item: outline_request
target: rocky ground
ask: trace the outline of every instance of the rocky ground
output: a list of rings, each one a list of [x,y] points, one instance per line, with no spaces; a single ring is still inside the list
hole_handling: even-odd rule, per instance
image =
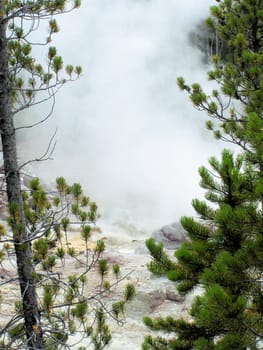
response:
[[[102,230],[97,230],[93,237],[94,241],[101,239],[105,240],[106,246],[105,257],[113,262],[117,262],[121,267],[121,275],[123,279],[120,284],[120,288],[128,282],[132,282],[136,288],[136,295],[133,301],[128,304],[126,311],[126,319],[122,326],[112,321],[109,322],[112,334],[112,341],[108,348],[110,350],[119,350],[125,347],[125,350],[133,350],[140,349],[145,335],[150,333],[141,320],[145,316],[155,317],[160,316],[188,317],[188,310],[190,306],[193,294],[184,299],[177,293],[173,283],[162,277],[155,277],[147,270],[147,264],[151,259],[145,245],[145,239],[152,237],[159,242],[163,242],[164,246],[168,253],[172,256],[174,251],[182,241],[186,240],[184,232],[179,223],[174,223],[162,227],[151,234],[139,234],[134,227],[126,227],[125,223],[121,225],[102,225]],[[15,300],[19,299],[19,288],[18,283],[14,281],[10,289],[10,284],[5,284],[5,280],[12,278],[16,275],[15,259],[13,255],[0,266],[1,291],[4,301],[1,306],[0,311],[0,320],[3,325]],[[70,241],[80,255],[83,254],[83,242],[79,233],[74,231],[70,233]],[[6,216],[6,199],[4,191],[0,191],[0,222],[4,223]],[[79,268],[76,263],[69,262],[67,269],[67,273],[72,273]],[[98,282],[98,278],[95,273],[89,275],[89,284],[95,286]],[[3,172],[2,166],[0,169],[0,190],[4,189]],[[25,187],[26,181],[23,181]],[[110,301],[111,295],[108,296]]]
[[[121,264],[122,275],[128,275],[124,282],[129,281],[135,284],[136,290],[136,295],[133,301],[127,306],[125,323],[121,326],[110,321],[113,339],[109,347],[110,350],[120,350],[124,345],[126,350],[133,350],[140,349],[145,335],[150,333],[141,320],[145,316],[155,317],[160,316],[188,317],[188,310],[190,306],[193,294],[184,299],[177,293],[172,282],[163,277],[154,277],[147,269],[147,264],[151,259],[145,246],[145,240],[141,239],[133,240],[126,236],[124,232],[116,231],[115,227],[104,229],[102,233],[97,234],[98,239],[104,238],[107,246],[106,255],[112,259],[118,260]],[[174,223],[154,232],[152,235],[157,241],[162,241],[166,247],[167,251],[172,255],[173,251],[185,238],[182,228],[178,223]],[[75,243],[82,243],[75,235]]]
[[[126,350],[133,350],[140,349],[145,335],[149,334],[149,330],[145,327],[142,321],[143,316],[150,316],[152,317],[169,315],[177,317],[181,316],[188,317],[187,313],[192,295],[185,299],[178,295],[172,283],[165,278],[153,276],[147,269],[147,263],[151,260],[146,248],[144,239],[131,239],[130,235],[126,235],[122,228],[118,228],[111,226],[107,226],[101,231],[96,232],[94,240],[101,239],[105,240],[106,246],[105,257],[120,264],[121,268],[121,276],[126,278],[120,283],[120,289],[128,282],[134,283],[136,290],[136,295],[133,301],[128,304],[126,311],[126,318],[124,324],[120,325],[113,321],[108,322],[110,326],[112,334],[112,341],[108,348],[110,350],[120,350],[124,345]],[[160,229],[151,235],[158,241],[163,241],[167,251],[171,254],[181,241],[185,239],[182,229],[178,224],[173,224]],[[19,297],[19,286],[15,281],[10,289],[10,284],[2,284],[1,289],[4,302],[1,306],[0,313],[0,317],[3,324],[10,308]],[[3,267],[0,271],[0,277],[3,283],[9,278],[15,276],[15,261],[13,256],[9,261],[4,262]],[[83,251],[83,241],[78,232],[71,232],[70,237],[71,243],[81,255]],[[98,282],[98,278],[95,273],[88,276],[89,283],[95,286]],[[76,263],[69,263],[67,269],[67,273],[73,273],[78,267]],[[111,302],[111,295],[109,295],[109,302]]]

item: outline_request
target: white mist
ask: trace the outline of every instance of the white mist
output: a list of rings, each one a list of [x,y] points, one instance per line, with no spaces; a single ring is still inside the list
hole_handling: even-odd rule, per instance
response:
[[[61,174],[71,181],[81,182],[89,194],[99,203],[104,220],[111,223],[122,221],[140,228],[153,228],[179,219],[181,215],[192,215],[191,200],[203,195],[199,187],[198,167],[207,163],[207,159],[219,152],[219,145],[205,129],[204,124],[205,117],[193,108],[186,95],[178,89],[176,83],[177,76],[184,76],[188,82],[199,82],[204,86],[209,86],[206,80],[207,67],[202,62],[202,54],[194,47],[190,46],[188,38],[189,32],[195,30],[197,24],[207,17],[213,0],[158,0],[84,0],[80,9],[68,15],[59,17],[58,22],[61,29],[54,42],[66,63],[79,64],[83,67],[83,76],[76,82],[66,86],[58,95],[54,115],[47,123],[24,135],[22,153],[34,158],[43,151],[53,131],[57,127],[57,145],[53,156],[54,160],[35,167],[35,171],[48,184]],[[34,111],[34,117],[40,118],[46,107]]]

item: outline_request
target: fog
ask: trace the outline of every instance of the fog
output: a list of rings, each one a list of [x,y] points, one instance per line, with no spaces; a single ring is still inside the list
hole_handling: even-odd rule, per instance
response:
[[[188,82],[200,82],[206,89],[211,90],[205,76],[209,67],[204,64],[202,53],[195,47],[191,47],[188,38],[189,32],[195,30],[197,24],[207,16],[212,0],[156,0],[84,0],[81,8],[67,15],[59,17],[60,32],[56,37],[54,42],[66,63],[79,64],[84,69],[81,78],[76,82],[66,85],[56,98],[56,106],[52,118],[46,123],[23,135],[21,143],[21,157],[33,158],[43,152],[53,131],[57,128],[56,141],[56,148],[52,156],[54,160],[33,166],[34,171],[48,185],[58,176],[62,175],[71,181],[81,182],[86,191],[99,205],[103,221],[111,223],[122,221],[140,228],[150,229],[179,219],[181,215],[192,215],[191,201],[195,197],[202,197],[203,193],[199,187],[198,167],[206,164],[209,157],[219,153],[220,146],[205,129],[204,124],[206,117],[194,109],[186,95],[177,88],[176,81],[177,76],[184,76]],[[40,118],[47,108],[43,106],[28,113],[27,118]]]

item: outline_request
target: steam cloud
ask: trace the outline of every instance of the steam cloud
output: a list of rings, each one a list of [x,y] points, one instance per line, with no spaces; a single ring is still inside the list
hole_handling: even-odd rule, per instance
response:
[[[140,227],[151,228],[177,220],[182,215],[192,214],[191,203],[192,198],[203,196],[199,187],[198,167],[207,163],[207,158],[219,152],[219,146],[205,130],[204,125],[205,117],[194,109],[185,94],[179,91],[176,84],[176,76],[184,76],[189,83],[197,81],[206,86],[206,72],[208,68],[202,62],[202,54],[194,47],[190,46],[188,38],[189,32],[195,30],[197,24],[207,16],[212,0],[156,0],[85,0],[79,10],[58,19],[61,31],[54,42],[66,63],[80,64],[85,72],[79,81],[65,87],[58,95],[54,115],[47,123],[24,137],[22,150],[32,157],[41,153],[54,129],[58,126],[57,145],[54,155],[54,161],[40,165],[34,170],[48,183],[61,174],[72,181],[81,182],[89,194],[99,203],[106,221],[126,220]],[[41,115],[45,106],[34,113]]]

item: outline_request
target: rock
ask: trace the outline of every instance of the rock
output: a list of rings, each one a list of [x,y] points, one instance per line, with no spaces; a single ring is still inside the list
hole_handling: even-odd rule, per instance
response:
[[[183,302],[185,299],[185,297],[179,294],[175,289],[174,287],[174,290],[166,289],[166,291],[165,295],[167,300],[169,300],[177,302]]]
[[[142,291],[137,291],[134,301],[133,301],[126,306],[127,314],[130,318],[141,319],[142,319],[143,316],[154,313],[158,308],[161,305],[165,302],[165,297],[164,293],[160,290],[144,291],[140,290]]]
[[[187,241],[187,237],[185,231],[181,225],[181,224],[177,222],[171,223],[173,224],[163,226],[162,228],[152,233],[152,238],[156,240],[157,242],[161,242],[163,243],[165,248],[172,249],[178,248],[179,245],[183,242]]]

